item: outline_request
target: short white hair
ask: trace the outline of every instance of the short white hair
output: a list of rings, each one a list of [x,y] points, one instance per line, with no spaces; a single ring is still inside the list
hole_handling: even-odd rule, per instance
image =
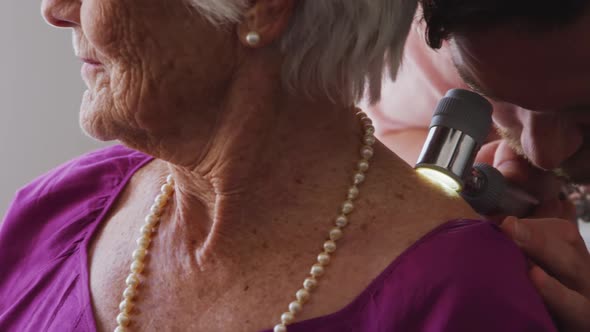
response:
[[[405,42],[417,8],[417,0],[300,0],[288,30],[280,42],[281,49],[284,54],[283,80],[288,88],[311,97],[322,95],[349,105],[359,101],[367,93],[371,103],[379,100],[385,72],[394,80],[402,59]],[[240,22],[249,0],[189,0],[204,15],[214,23]]]

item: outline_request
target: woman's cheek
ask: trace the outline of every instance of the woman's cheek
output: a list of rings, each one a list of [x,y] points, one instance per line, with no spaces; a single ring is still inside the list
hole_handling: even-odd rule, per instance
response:
[[[91,0],[83,3],[81,10],[81,23],[83,32],[90,45],[89,46],[102,55],[109,56],[114,56],[121,52],[121,45],[124,40],[125,26],[129,22],[122,17],[123,8],[116,1],[106,0]]]

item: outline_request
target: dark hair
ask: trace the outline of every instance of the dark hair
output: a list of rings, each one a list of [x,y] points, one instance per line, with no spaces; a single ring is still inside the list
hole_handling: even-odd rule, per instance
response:
[[[448,39],[453,33],[498,25],[504,23],[526,23],[541,28],[549,28],[573,22],[583,14],[586,7],[590,4],[590,0],[557,0],[553,1],[539,0],[419,0],[423,8],[423,18],[426,23],[426,40],[430,47],[437,49],[441,47],[443,41]]]

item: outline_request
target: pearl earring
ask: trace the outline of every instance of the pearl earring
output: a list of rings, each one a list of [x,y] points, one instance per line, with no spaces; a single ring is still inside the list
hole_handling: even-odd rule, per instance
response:
[[[251,31],[246,35],[246,39],[247,43],[251,46],[256,46],[260,41],[260,36],[257,32]]]

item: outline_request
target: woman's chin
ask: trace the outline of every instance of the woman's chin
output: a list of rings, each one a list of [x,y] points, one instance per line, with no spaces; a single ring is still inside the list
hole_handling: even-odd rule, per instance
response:
[[[98,122],[91,120],[86,119],[81,117],[80,121],[80,125],[83,132],[88,136],[99,141],[103,141],[104,142],[116,140],[117,138],[113,133]]]
[[[79,121],[81,128],[86,135],[100,141],[110,141],[118,139],[113,129],[113,125],[108,124],[112,121],[108,121],[108,111],[102,107],[98,107],[102,103],[97,103],[97,100],[90,97],[88,91],[85,91],[82,103],[80,109]]]

